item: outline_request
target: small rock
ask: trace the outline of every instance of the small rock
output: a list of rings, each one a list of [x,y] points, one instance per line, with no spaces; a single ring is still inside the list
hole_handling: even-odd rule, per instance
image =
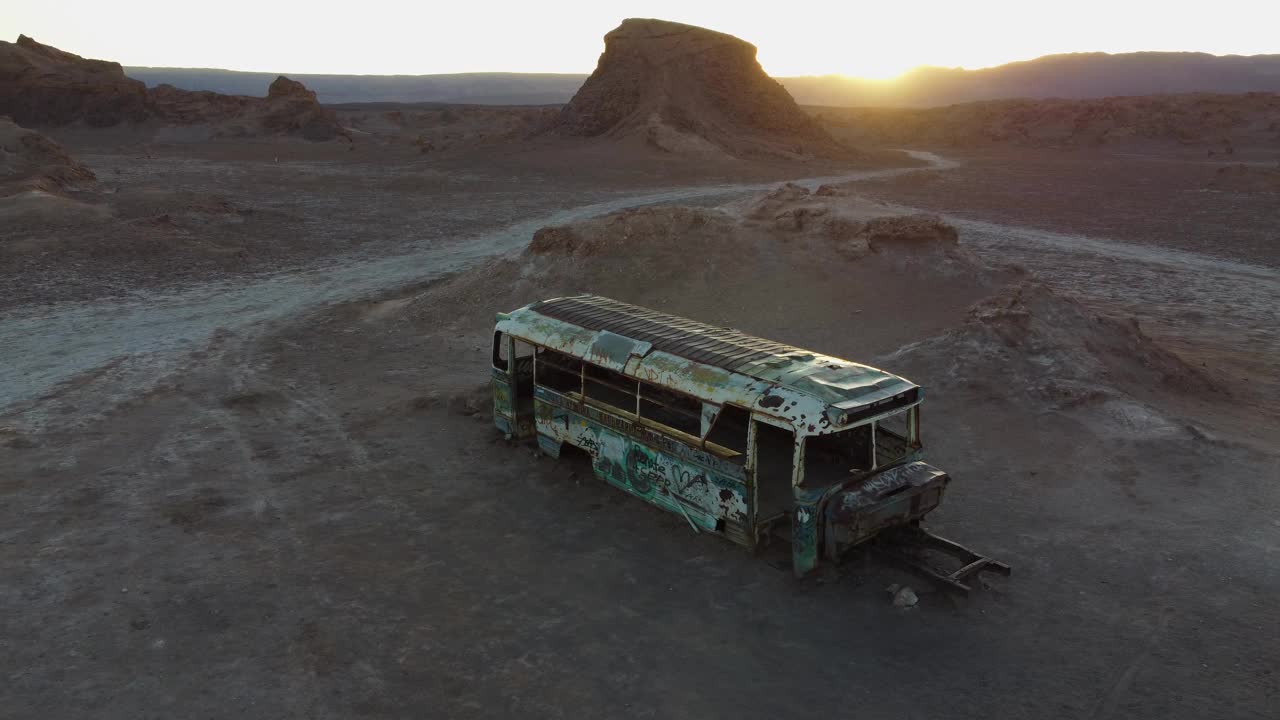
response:
[[[893,603],[895,607],[900,607],[907,608],[915,606],[918,602],[918,597],[911,587],[902,587],[895,592],[893,598]]]
[[[479,410],[473,398],[461,395],[453,395],[448,399],[447,404],[449,411],[455,414],[465,416],[472,416],[477,414]]]
[[[440,403],[439,391],[433,391],[426,395],[421,395],[417,396],[410,401],[411,408],[415,410],[426,410],[438,406]]]

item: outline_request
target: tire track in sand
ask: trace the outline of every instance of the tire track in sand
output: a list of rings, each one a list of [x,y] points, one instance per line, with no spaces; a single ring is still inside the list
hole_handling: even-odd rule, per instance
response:
[[[537,229],[641,206],[730,199],[777,187],[777,182],[686,187],[615,198],[534,218],[493,232],[445,244],[422,242],[409,244],[405,252],[391,256],[347,259],[318,268],[245,281],[220,281],[168,292],[144,293],[130,299],[66,303],[12,311],[0,317],[0,346],[5,362],[0,364],[0,416],[18,413],[26,431],[38,431],[53,417],[60,386],[113,361],[120,366],[105,385],[81,387],[80,398],[111,397],[112,405],[148,389],[181,366],[190,353],[202,350],[216,333],[256,334],[262,325],[399,286],[432,280],[458,271],[487,258],[524,246]],[[921,168],[895,168],[792,181],[811,189],[823,184],[892,176]],[[956,167],[955,163],[930,153],[910,153],[938,170]],[[80,404],[76,415],[103,411]]]

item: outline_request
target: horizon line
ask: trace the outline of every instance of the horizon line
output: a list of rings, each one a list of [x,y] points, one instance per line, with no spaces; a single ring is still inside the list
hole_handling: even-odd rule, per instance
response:
[[[989,65],[974,66],[922,64],[911,67],[893,76],[881,77],[840,72],[785,74],[766,73],[771,77],[785,79],[812,78],[838,78],[871,82],[891,82],[913,73],[930,70],[957,72],[974,72],[1039,61],[1045,59],[1087,55],[1112,57],[1132,55],[1199,55],[1222,59],[1233,58],[1280,58],[1280,53],[1257,53],[1251,54],[1229,53],[1222,54],[1195,50],[1140,50],[1119,52],[1082,50],[1049,54]],[[586,71],[494,70],[475,70],[439,72],[297,72],[270,70],[249,70],[208,66],[120,64],[123,68],[143,70],[195,70],[245,74],[297,76],[394,77],[427,77],[481,75],[534,75],[574,77],[591,75],[594,70]]]

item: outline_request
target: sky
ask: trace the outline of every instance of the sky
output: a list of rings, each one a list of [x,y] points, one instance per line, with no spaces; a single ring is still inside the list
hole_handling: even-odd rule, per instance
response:
[[[1087,51],[1187,50],[1224,54],[1280,53],[1280,2],[1269,0],[1164,1],[1133,0],[1009,1],[856,0],[759,3],[748,0],[541,2],[468,1],[402,2],[372,0],[338,3],[283,0],[218,0],[196,3],[180,0],[4,0],[0,13],[0,39],[14,41],[19,33],[85,57],[115,60],[126,66],[207,67],[280,73],[373,74],[425,74],[488,71],[589,73],[603,48],[603,35],[626,17],[654,17],[693,24],[733,34],[757,45],[764,70],[775,76],[843,74],[856,77],[889,78],[920,65],[978,68],[1055,53]]]

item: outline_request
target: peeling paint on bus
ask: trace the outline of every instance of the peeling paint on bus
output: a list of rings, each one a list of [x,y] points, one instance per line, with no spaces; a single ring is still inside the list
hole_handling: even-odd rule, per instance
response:
[[[540,451],[557,458],[566,445],[588,453],[595,474],[617,488],[683,517],[697,530],[719,534],[751,548],[770,538],[779,516],[790,521],[793,571],[800,576],[812,571],[824,556],[833,560],[886,527],[914,522],[938,505],[949,476],[921,461],[917,407],[923,395],[912,382],[878,369],[593,296],[548,300],[497,316],[495,342],[505,342],[509,358],[514,337],[538,349],[529,363],[493,369],[495,424],[510,437],[536,436]],[[851,464],[849,474],[806,482],[806,449],[819,437],[870,426],[870,465]],[[888,433],[877,446],[880,419],[906,412],[905,434]],[[740,428],[741,443],[731,448],[710,439],[718,423]],[[622,402],[587,391],[608,376],[615,378],[612,392],[621,392]],[[758,505],[761,482],[773,490],[773,500],[762,510]],[[686,418],[645,415],[654,403]],[[537,311],[546,305],[567,319],[559,319]],[[785,488],[790,503],[779,506],[777,491]],[[766,456],[758,437],[773,436]],[[552,380],[542,381],[543,355]],[[789,432],[780,449],[778,432]],[[825,442],[846,442],[839,436]]]

